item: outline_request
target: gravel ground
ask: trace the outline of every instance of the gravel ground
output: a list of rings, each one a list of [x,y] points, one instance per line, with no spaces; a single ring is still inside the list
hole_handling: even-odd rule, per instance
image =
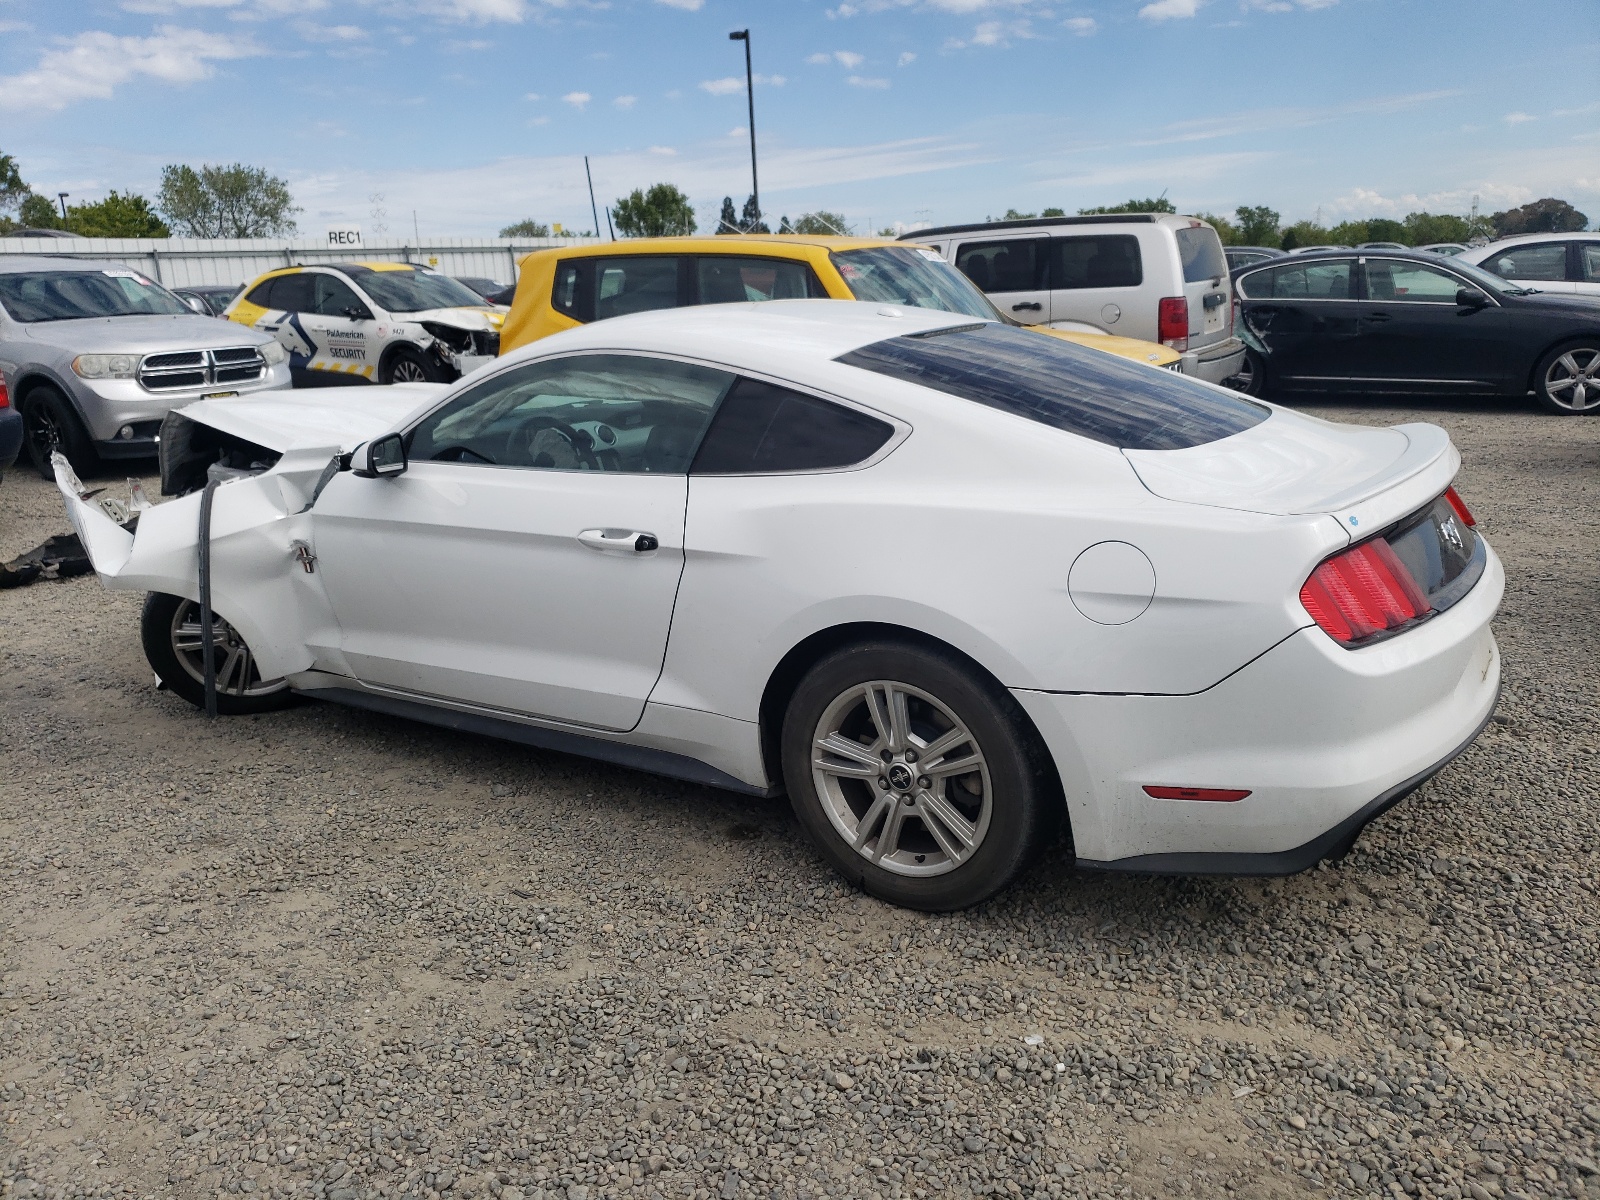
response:
[[[1467,460],[1459,486],[1507,564],[1510,588],[1498,623],[1507,682],[1499,718],[1469,752],[1371,829],[1345,861],[1277,882],[1101,877],[1047,862],[997,901],[957,916],[895,910],[844,889],[807,848],[782,801],[758,801],[327,705],[211,724],[151,682],[135,633],[139,599],[83,578],[0,594],[0,1196],[556,1197],[1300,1196],[1599,1196],[1596,651],[1600,420],[1551,419],[1519,405],[1311,407],[1353,421],[1436,420],[1451,429]],[[0,559],[66,528],[54,491],[19,470],[0,487]]]

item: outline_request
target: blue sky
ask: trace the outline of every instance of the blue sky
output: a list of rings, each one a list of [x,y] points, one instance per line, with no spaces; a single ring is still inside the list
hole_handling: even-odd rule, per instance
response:
[[[897,222],[979,220],[1007,209],[1074,208],[1166,191],[1182,211],[1230,212],[1239,204],[1269,204],[1288,220],[1466,210],[1477,194],[1485,212],[1555,194],[1600,219],[1600,97],[1594,85],[1600,13],[1591,0],[574,0],[0,0],[0,142],[37,190],[91,200],[114,188],[154,193],[164,163],[247,161],[290,180],[306,235],[343,221],[409,234],[414,218],[423,236],[488,234],[521,216],[590,228],[581,155],[589,154],[601,206],[636,187],[669,180],[688,192],[708,229],[725,193],[741,204],[750,187],[742,49],[726,32],[752,28],[763,207],[772,216],[824,207],[845,213],[860,232]]]

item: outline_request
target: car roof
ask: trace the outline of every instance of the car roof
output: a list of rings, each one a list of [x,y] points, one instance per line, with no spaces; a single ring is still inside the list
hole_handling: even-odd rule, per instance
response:
[[[1442,261],[1438,255],[1411,248],[1400,250],[1380,249],[1344,248],[1308,250],[1284,256],[1286,261],[1281,263],[1274,259],[1236,269],[1238,275],[1264,269],[1290,267],[1306,261],[1315,261],[1376,258],[1409,260],[1435,267]]]
[[[756,248],[765,254],[781,257],[806,258],[817,249],[830,251],[897,246],[895,239],[815,235],[781,235],[739,234],[728,235],[628,238],[611,242],[587,243],[571,247],[550,247],[532,251],[526,258],[555,255],[563,258],[611,256],[620,253],[632,255],[653,254],[742,255]]]
[[[912,231],[901,235],[898,240],[904,241],[939,235],[1045,227],[1107,224],[1157,224],[1172,220],[1186,222],[1199,222],[1198,218],[1185,215],[1160,213],[1132,213],[1128,214],[1099,214],[996,221],[934,227]]]
[[[0,256],[0,273],[17,273],[29,271],[58,271],[63,272],[113,270],[138,270],[120,262],[86,259],[63,255],[28,254]],[[139,271],[139,275],[145,275],[144,271]]]
[[[1567,232],[1544,232],[1513,235],[1498,239],[1480,246],[1468,246],[1471,251],[1489,251],[1522,244],[1569,240],[1600,240],[1600,231],[1571,231]]]

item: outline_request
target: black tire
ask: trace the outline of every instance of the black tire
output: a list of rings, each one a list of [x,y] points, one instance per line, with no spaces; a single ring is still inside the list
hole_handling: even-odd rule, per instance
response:
[[[1261,397],[1266,393],[1266,365],[1262,356],[1252,348],[1245,347],[1245,360],[1238,374],[1224,381],[1226,386],[1250,396]]]
[[[781,737],[783,774],[796,816],[825,858],[845,877],[882,900],[923,911],[952,911],[972,906],[996,894],[1017,876],[1052,835],[1061,810],[1054,771],[1024,714],[1005,690],[950,652],[895,641],[877,641],[841,648],[815,664],[798,685],[785,713]],[[899,739],[916,749],[952,737],[947,751],[920,759],[894,751],[872,721],[866,688],[899,688],[913,737]],[[813,748],[823,726],[857,744],[847,755],[817,756],[845,769],[861,759],[871,763],[854,769],[881,773],[878,778],[839,778],[814,763]],[[938,827],[924,814],[943,810],[966,819],[973,839],[963,858],[947,852],[946,846],[959,846],[950,823]],[[900,814],[887,866],[871,857],[895,814]],[[853,815],[856,833],[878,831],[858,852],[846,831]],[[971,773],[940,775],[939,766],[982,760]]]
[[[408,345],[400,345],[392,350],[383,362],[379,374],[381,384],[390,384],[401,382],[446,382],[444,374],[428,356]]]
[[[179,631],[198,622],[198,604],[185,598],[163,593],[148,593],[141,618],[141,639],[148,662],[162,682],[177,695],[199,708],[205,707],[204,662],[198,651],[199,641],[197,628],[189,632],[196,649],[192,654],[181,653],[177,645]],[[297,697],[283,680],[262,682],[243,641],[221,616],[214,613],[213,645],[219,676],[217,710],[220,715],[246,715],[282,709],[296,702]],[[231,657],[240,649],[245,653],[242,664]],[[242,665],[244,686],[235,678]]]
[[[71,404],[53,386],[39,385],[30,390],[24,398],[21,407],[24,425],[24,441],[35,468],[45,481],[54,481],[55,475],[50,453],[59,448],[80,478],[98,468],[99,457],[86,430]]]
[[[1541,358],[1533,373],[1533,390],[1541,405],[1549,411],[1565,416],[1590,415],[1600,412],[1600,335],[1573,340],[1555,347]]]

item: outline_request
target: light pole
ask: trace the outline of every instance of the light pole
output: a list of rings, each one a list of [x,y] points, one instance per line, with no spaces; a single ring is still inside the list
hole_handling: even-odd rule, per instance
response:
[[[61,211],[61,217],[64,222],[67,218],[67,208],[66,201],[69,197],[69,193],[63,192],[58,194],[58,198]]]
[[[757,171],[756,140],[754,128],[753,79],[750,39],[750,32],[748,28],[741,31],[730,32],[729,39],[744,42],[747,73],[747,90],[752,169],[752,198],[755,210],[755,223],[759,224],[761,217]]]

